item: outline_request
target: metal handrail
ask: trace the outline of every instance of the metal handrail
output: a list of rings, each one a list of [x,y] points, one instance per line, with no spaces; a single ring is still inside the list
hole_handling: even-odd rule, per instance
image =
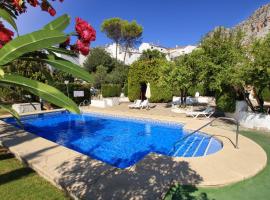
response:
[[[223,119],[231,121],[235,123],[236,123],[237,128],[236,131],[235,145],[233,146],[236,148],[238,148],[238,144],[239,132],[239,124],[238,120],[234,119],[235,118],[223,117],[220,117],[216,118],[207,123],[201,127],[197,129],[189,134],[182,138],[174,144],[173,151],[172,151],[169,153],[175,152],[176,148],[176,144],[177,145],[181,142],[197,132],[206,127],[210,125],[215,121],[219,119]]]

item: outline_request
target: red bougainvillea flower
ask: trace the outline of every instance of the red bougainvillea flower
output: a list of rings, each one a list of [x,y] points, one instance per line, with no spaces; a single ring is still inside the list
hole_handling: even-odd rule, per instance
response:
[[[84,42],[80,41],[82,40],[77,40],[76,44],[76,48],[81,54],[85,55],[85,56],[89,54],[90,49],[89,45],[91,44]]]
[[[91,41],[95,41],[96,39],[96,32],[94,28],[89,24],[85,21],[79,18],[76,18],[76,24],[75,28],[77,33],[78,33],[79,37],[79,39],[83,41],[83,42],[90,43]]]
[[[50,7],[49,6],[48,11],[51,16],[55,16],[56,14],[56,12],[54,8]]]
[[[14,35],[14,33],[10,30],[4,27],[5,26],[1,23],[3,22],[0,22],[0,47],[1,49],[3,45],[4,45],[11,40],[12,40],[12,38]]]
[[[36,7],[38,4],[39,6],[39,4],[38,0],[27,0],[27,1],[31,6]]]
[[[24,1],[22,0],[13,0],[13,4],[17,10],[18,11],[21,13],[26,11],[25,10]]]

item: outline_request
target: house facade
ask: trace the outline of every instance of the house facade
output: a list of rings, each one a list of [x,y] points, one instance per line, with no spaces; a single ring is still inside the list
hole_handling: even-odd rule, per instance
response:
[[[190,45],[182,47],[177,46],[174,48],[169,48],[158,45],[157,45],[150,43],[143,43],[137,48],[129,49],[127,53],[126,54],[126,59],[125,56],[125,49],[120,46],[119,46],[117,54],[117,59],[123,62],[124,62],[125,59],[125,64],[129,65],[138,60],[142,53],[147,50],[157,50],[165,54],[168,61],[169,60],[170,61],[182,55],[191,53],[191,52],[198,47],[191,45]],[[113,44],[105,46],[105,50],[113,57],[116,57],[116,45],[114,42]]]

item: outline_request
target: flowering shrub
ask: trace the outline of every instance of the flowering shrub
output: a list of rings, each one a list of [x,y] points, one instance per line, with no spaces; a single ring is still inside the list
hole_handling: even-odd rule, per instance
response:
[[[46,0],[42,0],[41,2],[37,0],[26,0],[28,1],[22,0],[9,0],[11,3],[11,7],[14,12],[17,15],[26,12],[27,8],[26,2],[32,6],[35,7],[40,6],[42,11],[44,11],[48,12],[51,16],[55,16],[56,12],[55,10],[50,3]],[[63,0],[60,0],[58,1],[63,2]]]
[[[59,47],[67,49],[69,46],[71,50],[72,50],[78,53],[80,53],[84,55],[88,55],[90,50],[90,45],[92,41],[95,41],[96,37],[96,32],[94,28],[87,22],[83,20],[80,18],[76,18],[76,24],[75,29],[77,34],[74,35],[78,37],[78,38],[75,44],[71,45],[70,42],[71,40],[69,35],[66,40],[66,41],[60,44],[59,43]],[[10,13],[10,12],[14,14],[14,16],[24,13],[27,9],[26,2],[32,6],[35,7],[40,6],[43,11],[47,11],[51,16],[55,16],[56,12],[55,10],[47,0],[37,1],[39,0],[10,0],[10,2],[8,1],[0,4],[1,8],[2,7]],[[3,23],[0,20],[0,49],[8,42],[13,38],[14,34],[12,31],[4,27]],[[58,1],[63,2],[63,0]]]
[[[14,33],[10,30],[4,27],[4,26],[0,20],[0,48],[11,40],[12,40],[12,38],[14,35]]]
[[[18,16],[27,11],[27,5],[35,7],[40,6],[43,11],[47,11],[51,16],[55,16],[56,12],[49,2],[45,0],[0,0],[0,77],[0,88],[14,86],[22,88],[22,89],[42,98],[42,99],[60,107],[62,107],[72,112],[79,113],[80,111],[75,103],[59,90],[52,86],[43,83],[21,75],[8,72],[6,66],[15,61],[33,61],[42,63],[53,67],[58,70],[60,70],[73,76],[88,82],[92,82],[92,78],[89,73],[79,66],[63,58],[58,56],[58,53],[70,56],[76,56],[79,52],[85,55],[89,53],[90,47],[90,43],[96,39],[96,32],[93,27],[85,21],[79,18],[76,18],[76,33],[66,34],[64,31],[70,23],[70,17],[65,14],[52,21],[39,30],[19,37],[14,37],[14,32],[5,27],[1,20],[4,20],[12,26],[14,30],[18,33],[17,26],[15,20]],[[0,107],[11,113],[16,119],[19,119],[19,115],[12,109],[0,103]],[[74,45],[70,45],[70,36],[75,36],[78,38],[76,43]],[[47,73],[46,78],[50,79],[50,73]],[[44,72],[43,68],[40,68],[40,73]],[[58,0],[61,2],[64,0]]]

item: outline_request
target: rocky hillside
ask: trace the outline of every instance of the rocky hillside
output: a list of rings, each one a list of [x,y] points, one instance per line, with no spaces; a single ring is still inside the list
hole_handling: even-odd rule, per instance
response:
[[[266,34],[270,33],[270,3],[261,7],[257,10],[256,10],[252,16],[251,16],[246,20],[242,22],[232,29],[234,30],[241,29],[246,35],[246,39],[244,40],[248,43],[251,39],[260,38],[264,37]]]

